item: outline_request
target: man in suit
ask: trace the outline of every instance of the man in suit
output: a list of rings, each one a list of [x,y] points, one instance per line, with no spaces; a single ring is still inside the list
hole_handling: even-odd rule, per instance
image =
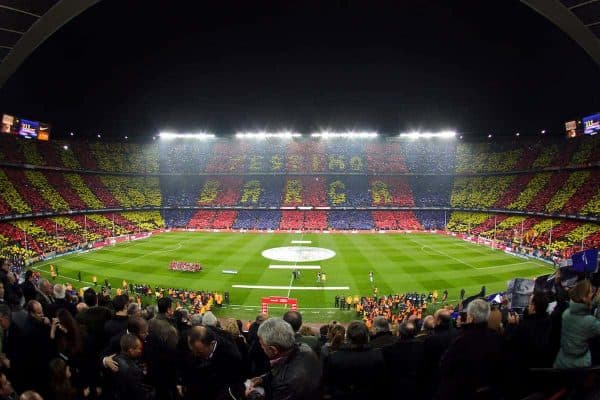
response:
[[[194,326],[189,331],[188,341],[189,351],[185,356],[179,372],[181,384],[177,388],[178,392],[186,399],[217,399],[227,394],[230,388],[240,388],[245,377],[242,374],[242,357],[234,341],[219,330],[211,327],[199,326]]]

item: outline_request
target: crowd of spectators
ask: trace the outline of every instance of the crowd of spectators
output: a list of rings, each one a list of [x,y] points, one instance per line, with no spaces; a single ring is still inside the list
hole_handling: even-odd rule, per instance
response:
[[[445,225],[448,217],[450,213],[445,211],[432,211],[416,210],[415,214],[424,230],[441,230],[445,229]]]
[[[415,173],[445,174],[454,172],[457,154],[456,145],[455,141],[439,140],[435,140],[425,141],[418,140],[402,142],[399,149],[403,156],[409,171]]]
[[[210,309],[228,300],[225,294],[159,288],[123,282],[123,291],[113,297],[92,288],[80,289],[58,283],[54,285],[27,270],[20,280],[3,259],[0,263],[0,397],[10,399],[37,394],[45,399],[120,398],[145,400],[166,399],[363,399],[375,395],[387,398],[399,393],[414,399],[476,399],[503,400],[531,398],[597,398],[599,391],[597,370],[588,368],[600,363],[600,321],[597,308],[600,299],[589,280],[582,279],[567,289],[556,279],[552,292],[533,292],[525,309],[511,309],[507,301],[489,303],[480,293],[463,299],[456,308],[447,305],[447,293],[408,293],[377,297],[337,297],[338,306],[353,308],[360,319],[347,324],[333,322],[321,326],[318,333],[303,323],[301,312],[287,311],[280,317],[260,314],[247,326],[233,318],[219,321]],[[141,307],[139,298],[156,299],[156,305]],[[440,308],[430,315],[426,304],[440,302]]]
[[[450,196],[452,188],[452,178],[449,176],[409,176],[410,186],[414,198],[415,206],[420,207],[450,206]]]
[[[505,171],[511,168],[520,170],[550,166],[585,165],[598,161],[600,141],[597,137],[583,137],[567,140],[563,138],[543,137],[533,140],[497,141],[475,144],[446,140],[416,140],[384,141],[369,139],[364,140],[292,141],[277,139],[254,141],[233,139],[221,139],[213,141],[186,140],[182,139],[162,140],[147,144],[107,142],[53,141],[49,143],[28,141],[17,138],[7,137],[0,148],[3,159],[16,164],[22,164],[112,172],[151,173],[159,172],[172,173],[227,172],[302,172],[307,173],[324,171],[337,172],[343,171],[352,172],[406,172],[431,173]],[[319,162],[315,164],[313,155],[318,155]],[[297,155],[302,160],[289,161]]]
[[[237,215],[237,218],[233,225],[233,229],[262,230],[274,230],[279,228],[281,213],[280,211],[266,211],[240,210]]]

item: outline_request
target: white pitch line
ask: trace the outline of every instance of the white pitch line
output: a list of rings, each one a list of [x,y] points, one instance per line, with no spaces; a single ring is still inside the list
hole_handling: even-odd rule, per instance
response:
[[[467,263],[459,259],[439,250],[435,249],[431,247],[418,242],[414,240],[409,237],[407,237],[409,241],[410,241],[420,246],[421,246],[421,250],[425,253],[424,248],[427,248],[441,255],[445,256],[465,265],[466,265],[474,269],[479,269],[479,268],[469,263]]]
[[[290,288],[290,286],[281,286],[259,285],[241,285],[235,284],[237,285],[232,285],[232,288],[260,289],[287,290],[285,289],[294,290],[348,290],[351,288],[348,286],[295,286]]]
[[[321,269],[321,266],[315,265],[299,265],[301,266],[293,265],[269,265],[268,269],[295,269],[302,270],[300,269],[309,270],[316,270]]]
[[[538,266],[540,266],[538,264],[532,261],[522,261],[524,262],[519,262],[515,263],[500,265],[496,266],[482,267],[476,268],[479,269],[484,270],[491,269],[495,269],[500,268],[509,267],[526,264],[532,264]]]
[[[292,240],[291,243],[294,244],[312,244],[312,241],[302,240]]]

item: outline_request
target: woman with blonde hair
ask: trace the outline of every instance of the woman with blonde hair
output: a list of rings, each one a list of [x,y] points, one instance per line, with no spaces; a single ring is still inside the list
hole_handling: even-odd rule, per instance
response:
[[[231,336],[242,356],[243,372],[248,374],[249,370],[249,366],[248,345],[245,338],[239,330],[239,326],[236,319],[232,318],[227,318],[222,327],[223,330],[231,335]]]
[[[575,285],[569,292],[570,300],[568,309],[562,314],[562,323],[560,349],[554,362],[554,368],[581,368],[591,366],[592,361],[588,343],[589,339],[600,335],[600,320],[591,313],[594,297],[593,289],[589,280],[582,280]]]

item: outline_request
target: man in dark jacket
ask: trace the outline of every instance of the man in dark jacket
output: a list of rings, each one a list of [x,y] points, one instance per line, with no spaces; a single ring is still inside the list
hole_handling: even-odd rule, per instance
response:
[[[270,361],[271,369],[268,373],[252,379],[252,383],[246,388],[246,394],[249,399],[290,400],[309,400],[321,398],[321,365],[315,353],[305,344],[296,342],[294,331],[290,325],[281,318],[271,318],[261,324],[258,330],[258,335],[261,346]],[[260,388],[264,389],[264,395],[260,393]]]
[[[250,363],[250,370],[251,376],[258,376],[267,372],[270,368],[269,361],[262,348],[258,339],[258,335],[257,334],[259,326],[267,319],[266,315],[261,313],[257,315],[256,319],[251,325],[248,331],[247,337],[248,347],[248,356]]]
[[[294,331],[296,340],[299,343],[305,343],[317,354],[319,353],[320,349],[318,342],[318,338],[315,336],[310,336],[300,335],[299,331],[302,325],[302,315],[297,311],[288,311],[283,315],[283,320],[289,323]]]
[[[368,346],[369,337],[368,330],[363,321],[354,321],[349,324],[346,332],[346,336],[349,343],[329,355],[324,361],[323,374],[326,390],[332,399],[361,399],[370,398],[375,391],[382,398],[387,398],[389,394],[389,387],[390,381],[382,351],[378,349],[373,349]]]
[[[77,313],[76,306],[72,303],[66,299],[66,289],[65,285],[61,284],[56,284],[53,288],[53,294],[50,298],[51,303],[47,307],[48,312],[47,316],[50,318],[56,317],[57,313],[60,309],[66,309],[71,315],[75,317]]]
[[[411,399],[421,399],[423,393],[426,389],[422,384],[424,373],[423,362],[424,358],[423,353],[423,340],[416,337],[417,329],[414,321],[405,321],[399,326],[400,340],[396,343],[381,349],[386,362],[388,375],[393,382],[394,392],[402,393],[404,397]]]
[[[24,335],[21,329],[12,319],[12,313],[9,307],[5,304],[0,304],[0,327],[2,331],[2,339],[0,351],[0,355],[1,369],[5,371],[8,376],[18,389],[22,387],[21,382],[27,378],[27,366],[23,364],[23,354],[22,350],[25,346],[24,339]]]
[[[127,295],[118,295],[113,298],[112,303],[114,310],[114,314],[110,320],[105,323],[104,328],[105,335],[109,340],[113,337],[117,335],[122,334],[127,328],[128,318],[127,311],[127,307],[129,300]]]
[[[502,338],[498,333],[488,328],[488,321],[491,310],[488,302],[483,299],[476,299],[469,303],[467,310],[467,322],[462,331],[441,359],[440,368],[441,378],[437,398],[450,400],[455,399],[496,398],[506,382],[504,378],[506,371],[506,364],[503,354]]]
[[[382,316],[376,316],[373,321],[373,327],[375,332],[370,341],[370,346],[373,348],[382,348],[396,343],[399,339],[399,337],[393,335],[390,329],[388,320]]]
[[[26,308],[28,315],[24,328],[24,338],[22,342],[26,344],[21,350],[19,355],[22,359],[23,365],[26,366],[28,376],[38,377],[47,376],[48,372],[48,364],[51,358],[50,327],[49,320],[44,316],[41,304],[34,300],[27,302]],[[25,380],[23,389],[30,389],[39,392],[44,392],[45,388],[44,386],[45,380],[39,379]]]
[[[180,373],[180,384],[177,389],[183,395],[184,399],[217,399],[227,395],[230,388],[240,388],[245,377],[242,376],[242,358],[237,347],[231,338],[214,328],[202,326],[194,326],[189,331],[188,341],[190,352],[185,356]]]
[[[100,379],[97,356],[106,345],[108,341],[104,333],[104,325],[111,317],[111,310],[102,306],[98,306],[98,297],[94,289],[88,288],[84,293],[83,299],[88,308],[77,314],[76,319],[82,329],[84,336],[84,349],[85,359],[82,363],[81,374],[82,383],[85,387],[89,387],[93,390],[100,385]]]
[[[117,371],[113,375],[113,392],[115,400],[150,400],[154,399],[154,392],[150,387],[144,384],[144,379],[143,372],[137,363],[142,354],[142,343],[137,336],[128,333],[122,336],[120,342],[121,352],[115,359],[119,367]]]
[[[536,382],[534,376],[529,375],[529,368],[551,368],[555,356],[550,350],[552,323],[547,313],[548,301],[546,294],[542,292],[536,292],[531,297],[522,319],[515,313],[510,313],[508,317],[508,323],[506,328],[508,353],[511,358],[511,372],[514,377],[515,384],[510,387],[521,397],[530,392],[544,382]]]
[[[458,331],[452,327],[451,318],[451,312],[445,309],[440,309],[435,312],[434,316],[435,322],[435,326],[433,330],[433,334],[425,337],[424,342],[424,361],[423,365],[424,371],[422,375],[425,380],[423,383],[423,387],[426,392],[430,392],[437,384],[439,380],[439,364],[442,356],[458,335]]]
[[[26,302],[28,302],[35,299],[37,294],[37,289],[33,281],[33,270],[27,270],[25,274],[25,281],[21,285],[21,289]]]
[[[55,310],[51,310],[50,307],[55,301],[53,294],[53,286],[50,282],[45,279],[40,279],[38,285],[37,293],[35,298],[42,306],[44,313],[47,317],[52,318],[56,316]]]

